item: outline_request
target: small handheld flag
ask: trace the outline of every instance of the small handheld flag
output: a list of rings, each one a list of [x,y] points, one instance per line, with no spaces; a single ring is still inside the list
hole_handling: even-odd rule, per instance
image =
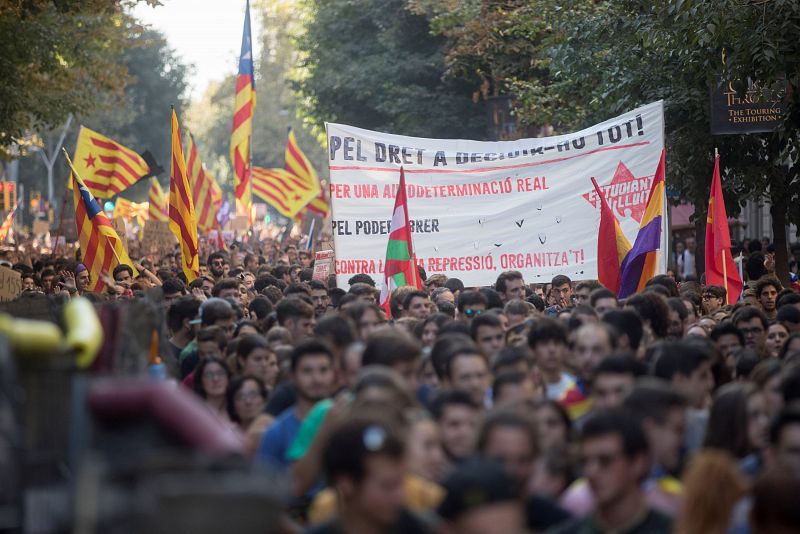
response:
[[[409,221],[404,171],[401,166],[400,173],[400,180],[389,230],[389,237],[384,268],[384,282],[380,297],[380,304],[386,312],[388,318],[392,316],[389,303],[392,291],[397,288],[406,285],[410,285],[420,289],[421,285],[414,256],[411,235],[411,228]]]

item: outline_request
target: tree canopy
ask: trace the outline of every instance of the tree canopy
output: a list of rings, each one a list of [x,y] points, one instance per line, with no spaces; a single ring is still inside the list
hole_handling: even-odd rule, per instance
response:
[[[428,137],[485,138],[487,121],[484,104],[473,102],[471,86],[461,79],[445,77],[444,56],[447,44],[447,38],[431,35],[430,23],[424,16],[411,11],[404,0],[309,0],[309,16],[305,31],[299,41],[304,57],[298,88],[303,96],[307,114],[320,128],[325,121],[345,123],[360,127],[402,134]]]
[[[119,56],[129,43],[126,29],[134,23],[123,9],[137,0],[97,0],[75,1],[34,0],[23,2],[1,0],[0,5],[0,127],[0,157],[7,158],[13,141],[38,130],[46,130],[63,123],[69,114],[93,111],[99,100],[106,100],[108,95],[121,95],[128,80],[126,69],[119,61]]]

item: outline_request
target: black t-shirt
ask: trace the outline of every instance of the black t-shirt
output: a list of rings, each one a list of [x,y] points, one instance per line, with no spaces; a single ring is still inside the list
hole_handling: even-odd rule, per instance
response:
[[[672,522],[670,518],[663,514],[651,509],[647,513],[641,520],[624,530],[615,531],[615,534],[671,534],[672,530]],[[593,516],[588,517],[572,521],[548,531],[548,534],[606,534],[606,530],[599,524],[595,520]]]
[[[570,514],[562,508],[553,500],[546,497],[535,495],[527,497],[525,504],[528,529],[534,532],[543,532],[552,527],[563,524],[572,518]]]
[[[296,395],[293,388],[289,382],[280,382],[270,394],[265,410],[266,413],[275,417],[279,416],[284,411],[291,406],[295,404],[296,400]]]

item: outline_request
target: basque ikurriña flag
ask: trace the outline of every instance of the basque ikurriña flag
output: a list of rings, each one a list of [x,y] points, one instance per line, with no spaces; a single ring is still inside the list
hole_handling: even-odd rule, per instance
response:
[[[604,286],[616,294],[620,290],[621,280],[621,267],[624,260],[631,249],[631,244],[622,231],[619,223],[613,211],[608,204],[602,192],[595,179],[590,178],[600,199],[601,211],[598,239],[598,281]]]
[[[407,202],[404,171],[401,166],[400,173],[400,180],[391,221],[384,268],[384,282],[380,297],[380,304],[386,312],[387,318],[391,317],[390,305],[390,298],[393,290],[401,286],[410,285],[420,289],[421,285],[417,269],[412,245]]]
[[[621,284],[618,294],[618,298],[625,298],[643,289],[647,281],[653,277],[657,271],[658,254],[661,246],[662,223],[665,188],[665,150],[662,150],[660,160],[651,187],[647,203],[636,239],[632,248],[623,261],[621,268]]]

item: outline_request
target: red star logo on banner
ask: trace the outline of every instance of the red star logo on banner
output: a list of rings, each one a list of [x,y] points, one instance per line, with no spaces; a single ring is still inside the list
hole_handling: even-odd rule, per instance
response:
[[[640,224],[645,209],[653,176],[635,177],[621,160],[610,183],[606,185],[601,184],[601,188],[606,199],[610,206],[620,218],[631,217]],[[582,197],[594,207],[597,207],[599,199],[596,192],[592,189]]]
[[[90,153],[88,157],[84,158],[87,167],[94,167],[96,159],[97,158],[93,157],[91,153]]]

